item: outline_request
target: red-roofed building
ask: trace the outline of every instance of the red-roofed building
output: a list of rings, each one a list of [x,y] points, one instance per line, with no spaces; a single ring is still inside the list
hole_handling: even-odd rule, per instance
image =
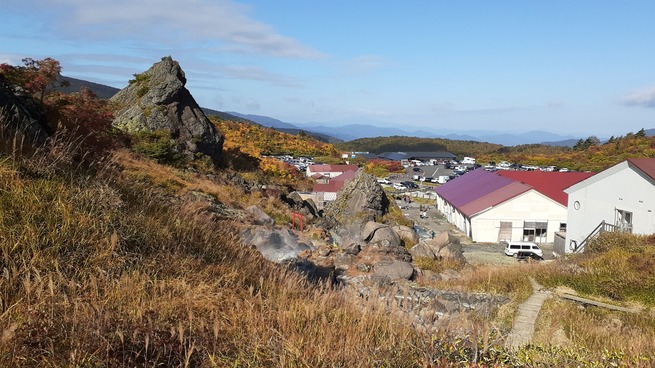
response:
[[[565,192],[569,195],[568,202],[568,223],[565,244],[559,249],[557,253],[568,253],[582,251],[588,239],[603,231],[620,231],[646,235],[655,233],[655,158],[638,158],[626,160],[580,182],[567,188]]]
[[[548,172],[540,171],[502,171],[496,172],[500,175],[525,184],[529,185],[539,192],[556,201],[564,206],[567,206],[568,195],[563,191],[567,188],[594,175],[594,173],[588,172]]]
[[[312,198],[319,209],[323,208],[326,202],[336,200],[337,192],[344,186],[346,181],[355,177],[357,168],[355,164],[355,170],[349,170],[335,177],[329,178],[327,182],[323,181],[314,183],[312,194]]]
[[[312,177],[317,174],[321,175],[328,178],[333,178],[338,176],[342,174],[347,171],[358,171],[358,165],[340,165],[318,164],[314,165],[308,165],[306,173],[307,177]]]
[[[452,180],[437,188],[437,207],[449,221],[462,230],[473,240],[479,242],[522,241],[533,241],[539,243],[552,243],[555,239],[555,234],[565,229],[567,225],[567,195],[563,189],[593,175],[592,173],[524,171],[501,171],[493,173],[478,169]]]

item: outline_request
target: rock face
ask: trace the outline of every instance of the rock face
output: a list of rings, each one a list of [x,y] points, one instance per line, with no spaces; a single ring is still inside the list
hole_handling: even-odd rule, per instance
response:
[[[310,221],[315,219],[319,217],[320,213],[316,205],[312,199],[303,200],[299,193],[296,191],[294,191],[285,196],[284,194],[281,199],[290,206],[294,210],[304,215],[307,220]]]
[[[212,158],[215,162],[219,159],[222,149],[223,137],[205,115],[190,93],[185,87],[186,81],[185,75],[178,62],[167,56],[143,73],[136,75],[127,87],[115,94],[110,100],[118,105],[119,109],[115,114],[114,125],[120,129],[131,133],[142,132],[169,131],[172,138],[178,142],[180,152],[192,157],[196,152],[204,153]]]
[[[12,135],[19,134],[25,137],[32,143],[39,144],[44,143],[47,138],[51,135],[51,131],[46,123],[45,113],[41,105],[30,96],[20,96],[15,94],[13,89],[7,81],[0,76],[0,116],[8,126],[0,128],[0,134]]]
[[[410,252],[413,257],[418,257],[434,259],[453,259],[461,263],[466,263],[466,260],[463,254],[462,246],[458,239],[447,232],[444,232],[435,238],[421,241],[410,249]]]
[[[283,262],[296,260],[301,252],[313,249],[310,245],[303,243],[299,243],[296,237],[289,229],[275,228],[271,228],[267,226],[253,226],[246,229],[242,232],[241,237],[244,243],[255,246],[260,253],[268,260],[279,263]]]
[[[324,210],[325,223],[326,227],[331,228],[342,226],[360,226],[369,221],[374,221],[389,212],[390,202],[382,188],[374,177],[359,170],[354,178],[346,182],[344,186],[337,194],[337,199],[327,204]]]

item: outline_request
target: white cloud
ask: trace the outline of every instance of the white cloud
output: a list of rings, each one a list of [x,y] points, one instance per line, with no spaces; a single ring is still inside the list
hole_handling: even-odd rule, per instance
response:
[[[390,64],[388,60],[382,57],[374,55],[362,55],[349,60],[345,62],[343,67],[347,73],[352,74],[360,74],[369,72],[386,66]]]
[[[630,106],[650,108],[655,108],[655,86],[631,92],[621,99],[621,103],[626,106]]]
[[[277,74],[271,73],[261,68],[244,66],[227,66],[219,68],[218,72],[230,78],[263,81],[270,82],[277,85],[291,87],[298,87],[302,85],[299,82],[289,77]]]
[[[174,43],[197,42],[208,44],[219,43],[222,49],[234,52],[292,58],[319,58],[325,56],[318,51],[303,45],[294,39],[277,33],[271,26],[256,20],[248,16],[249,7],[227,0],[116,0],[112,1],[98,0],[43,0],[46,7],[64,6],[58,13],[61,17],[58,25],[60,29],[78,37],[102,38],[106,39],[127,37],[144,42]]]

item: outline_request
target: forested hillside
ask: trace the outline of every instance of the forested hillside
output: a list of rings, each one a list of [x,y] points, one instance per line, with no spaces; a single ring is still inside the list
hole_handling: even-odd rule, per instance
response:
[[[602,143],[596,138],[592,137],[580,142],[574,148],[552,147],[546,149],[542,146],[533,147],[529,146],[521,146],[502,150],[484,155],[478,157],[478,162],[483,163],[490,161],[496,161],[505,160],[518,163],[542,166],[548,166],[552,165],[582,171],[600,171],[624,160],[630,158],[655,157],[655,137],[647,137],[642,130],[636,133],[629,133],[624,136],[616,138],[612,137],[609,141]]]
[[[366,151],[379,154],[385,152],[406,152],[429,151],[447,151],[459,156],[474,156],[492,152],[503,147],[502,145],[472,141],[462,141],[437,138],[424,138],[400,136],[363,138],[334,145],[339,149],[345,151]]]

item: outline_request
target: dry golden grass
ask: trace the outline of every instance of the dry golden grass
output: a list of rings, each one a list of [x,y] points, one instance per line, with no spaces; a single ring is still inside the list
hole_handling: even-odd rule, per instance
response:
[[[373,305],[362,314],[360,306],[328,286],[310,284],[299,275],[267,262],[255,251],[242,245],[236,235],[234,224],[192,221],[174,207],[159,199],[163,190],[114,176],[111,180],[72,174],[68,177],[41,173],[25,174],[20,164],[6,161],[0,164],[0,269],[4,270],[0,282],[0,366],[263,366],[417,366],[425,340],[403,320],[390,320],[387,314]],[[201,186],[160,167],[160,175]]]
[[[565,366],[576,358],[598,363],[607,357],[601,352],[557,352],[529,348],[513,354],[495,345],[502,340],[496,321],[461,320],[476,333],[467,337],[454,337],[455,324],[436,336],[428,336],[413,328],[402,313],[393,313],[376,299],[363,300],[321,284],[311,284],[301,276],[264,260],[256,251],[240,243],[235,222],[213,222],[174,205],[168,198],[195,191],[203,192],[224,203],[241,207],[253,203],[283,218],[286,210],[278,198],[220,183],[200,174],[188,173],[132,157],[128,152],[119,152],[114,165],[79,166],[67,156],[65,143],[59,154],[44,151],[30,158],[0,157],[0,366],[188,366],[211,367],[239,366],[260,367],[398,367],[528,365],[537,360],[548,366]],[[506,294],[519,301],[527,297],[527,274],[545,273],[540,267],[502,269],[478,267],[463,270],[461,279],[436,285],[444,288]],[[641,341],[630,355],[651,347],[646,341],[653,332],[638,333],[646,318],[622,325],[633,339]],[[601,332],[588,330],[588,334],[573,341],[580,344],[593,344]],[[511,304],[498,315],[502,325],[512,315]],[[620,344],[607,344],[608,348],[622,349]],[[584,320],[571,311],[570,318]]]

